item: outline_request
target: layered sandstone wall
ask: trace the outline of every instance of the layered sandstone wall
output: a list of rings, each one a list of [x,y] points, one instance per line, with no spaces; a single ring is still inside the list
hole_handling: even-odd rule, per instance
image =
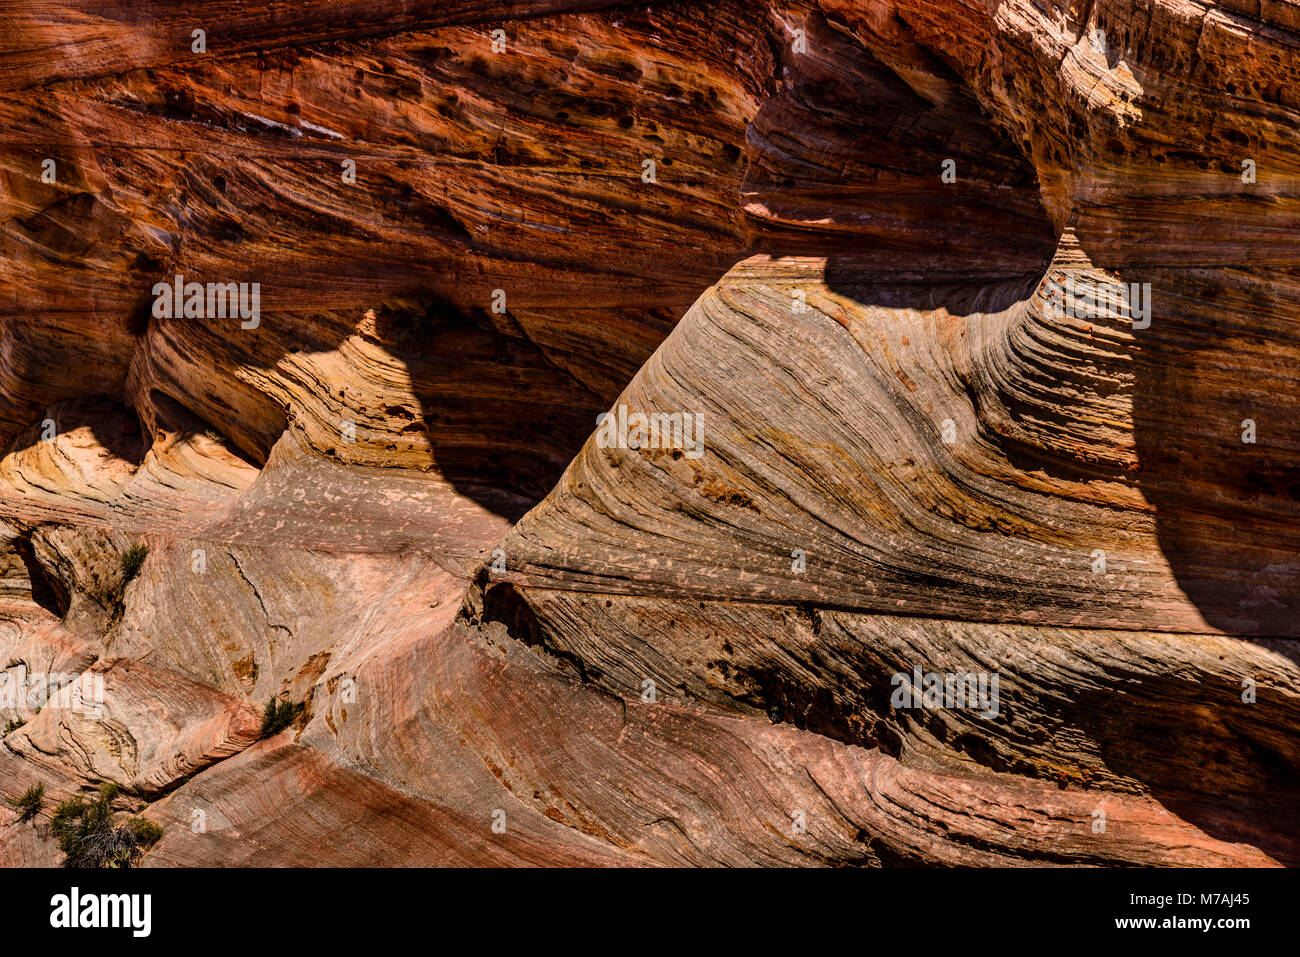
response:
[[[39,782],[47,798],[34,824],[1,809],[0,862],[51,865],[59,854],[43,831],[57,802],[111,780],[120,806],[165,825],[148,865],[633,864],[1292,864],[1300,860],[1300,615],[1300,148],[1300,13],[1294,4],[917,0],[456,3],[169,4],[0,2],[0,693],[0,795],[11,802]],[[194,283],[258,283],[257,318],[163,315],[153,289],[180,276]],[[606,447],[596,416],[619,409],[691,422],[696,446]],[[977,678],[981,707],[897,697],[917,672]],[[291,728],[263,738],[260,710],[275,695],[306,706]],[[95,688],[95,708],[38,704],[35,683]]]

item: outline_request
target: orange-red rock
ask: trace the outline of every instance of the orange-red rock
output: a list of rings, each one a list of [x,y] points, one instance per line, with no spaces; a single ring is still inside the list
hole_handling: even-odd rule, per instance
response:
[[[291,11],[213,0],[189,3],[10,3],[0,35],[0,689],[0,795],[11,801],[39,782],[48,796],[36,822],[3,828],[0,863],[52,865],[59,855],[42,831],[58,801],[111,780],[120,807],[165,825],[146,865],[1289,864],[1299,863],[1300,575],[1300,312],[1300,17],[1284,3],[781,0],[684,3],[296,3]],[[155,315],[153,285],[179,276],[197,283],[259,283],[258,319]],[[700,448],[603,448],[595,416],[616,410],[698,416]],[[996,708],[901,707],[893,692],[916,671],[999,678]],[[103,688],[89,713],[30,697],[31,682]],[[290,728],[260,741],[261,708],[274,695],[305,705]],[[1141,297],[1113,310],[1095,297],[1120,283]]]

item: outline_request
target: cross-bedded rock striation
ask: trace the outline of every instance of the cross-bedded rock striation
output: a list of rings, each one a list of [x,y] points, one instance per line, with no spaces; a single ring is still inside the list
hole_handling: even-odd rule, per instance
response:
[[[118,807],[164,824],[146,865],[1294,864],[1300,861],[1300,424],[1300,142],[1300,14],[1294,4],[917,0],[457,3],[168,4],[0,3],[0,721],[0,795],[12,802],[37,783],[48,795],[36,822],[5,827],[0,862],[55,864],[41,829],[60,800],[116,782]],[[259,284],[257,320],[155,308],[156,283]],[[261,710],[270,697],[303,705],[287,729],[265,735]]]

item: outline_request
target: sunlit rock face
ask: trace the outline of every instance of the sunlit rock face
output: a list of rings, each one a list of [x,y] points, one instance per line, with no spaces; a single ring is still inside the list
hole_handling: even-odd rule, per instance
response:
[[[1300,381],[1300,17],[1286,5],[952,0],[662,3],[305,1],[270,13],[247,3],[65,3],[10,13],[0,43],[0,797],[46,788],[35,822],[0,808],[0,863],[51,866],[61,855],[43,831],[59,801],[113,781],[119,808],[163,825],[144,865],[1286,865],[1300,863]],[[263,709],[272,697],[303,706],[284,729],[264,734]],[[230,309],[214,310],[207,284],[234,291]]]

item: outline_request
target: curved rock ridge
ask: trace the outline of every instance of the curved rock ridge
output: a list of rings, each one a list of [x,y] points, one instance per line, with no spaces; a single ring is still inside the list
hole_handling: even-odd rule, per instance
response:
[[[617,407],[663,414],[685,409],[702,423],[705,450],[603,448],[603,435],[594,433],[557,489],[513,530],[503,546],[512,559],[503,579],[526,584],[565,583],[586,589],[820,603],[838,607],[986,620],[1196,631],[1218,621],[1243,634],[1296,635],[1295,501],[1284,487],[1266,490],[1252,465],[1286,452],[1286,436],[1265,453],[1244,447],[1226,402],[1198,403],[1195,414],[1211,421],[1174,430],[1193,410],[1160,410],[1163,421],[1138,421],[1142,376],[1161,376],[1127,316],[1057,322],[1042,292],[1061,273],[1056,259],[1038,288],[898,285],[838,292],[825,282],[825,263],[805,261],[802,278],[785,265],[748,260],[705,294],[619,398]],[[1188,534],[1200,508],[1231,525],[1249,525],[1252,542],[1229,549],[1212,540],[1188,542],[1197,552],[1169,554],[1168,539]],[[1212,488],[1192,468],[1192,455],[1211,449],[1240,461],[1211,463]],[[1288,429],[1281,394],[1254,406]],[[1091,267],[1081,268],[1075,252],[1073,282],[1114,282]],[[791,573],[793,550],[807,556],[807,570]]]
[[[57,865],[47,826],[59,801],[117,783],[116,807],[164,825],[145,866],[1294,865],[1300,863],[1300,481],[1299,368],[1300,18],[1291,4],[918,0],[452,3],[309,2],[271,11],[219,0],[186,5],[56,2],[10,10],[0,56],[0,721],[0,863]],[[256,314],[162,315],[155,284],[259,284]],[[262,710],[273,697],[297,706],[289,727],[266,734]],[[46,795],[33,823],[8,804],[39,783]]]

